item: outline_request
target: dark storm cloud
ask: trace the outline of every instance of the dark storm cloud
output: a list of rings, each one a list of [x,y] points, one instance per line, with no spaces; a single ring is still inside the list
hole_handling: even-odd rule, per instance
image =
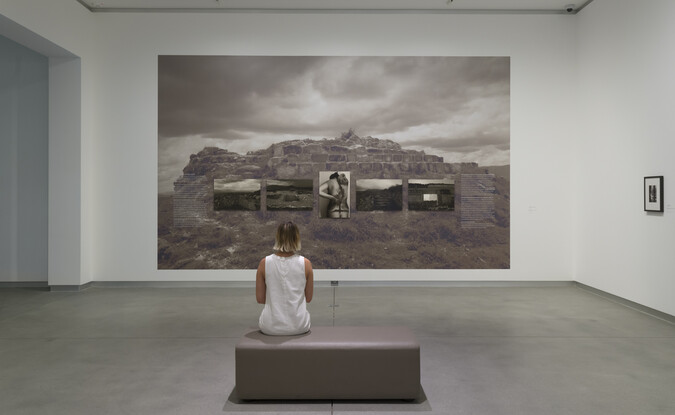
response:
[[[287,105],[293,105],[294,81],[305,72],[310,70],[317,59],[312,57],[289,59],[268,57],[206,56],[159,56],[159,138],[192,135],[213,136],[233,139],[244,138],[235,131],[246,131],[258,128],[265,128],[263,112],[265,103],[275,102]]]
[[[373,133],[395,133],[411,126],[443,121],[462,111],[467,103],[479,97],[509,97],[509,59],[498,58],[350,57],[264,57],[160,56],[159,61],[159,138],[192,135],[241,140],[255,133],[295,134],[311,136],[333,136],[351,127],[356,127],[367,135]]]
[[[379,78],[379,82],[385,83],[392,93],[389,100],[378,114],[373,117],[373,122],[377,123],[373,128],[380,130],[398,131],[411,126],[417,126],[432,123],[441,123],[454,118],[463,117],[470,109],[476,100],[487,97],[494,100],[505,100],[509,97],[508,67],[491,58],[389,58],[385,65],[385,73]],[[478,69],[500,63],[494,70]]]

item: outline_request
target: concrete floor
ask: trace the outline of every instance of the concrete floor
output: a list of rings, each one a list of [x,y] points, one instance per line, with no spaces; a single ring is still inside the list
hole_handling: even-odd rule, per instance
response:
[[[358,402],[267,402],[241,403],[234,391],[234,346],[245,328],[255,326],[261,307],[255,303],[253,290],[244,288],[92,288],[80,293],[55,293],[31,289],[0,289],[0,414],[110,415],[133,414],[341,414],[397,414],[414,413],[496,415],[617,414],[675,414],[675,326],[572,286],[543,288],[429,288],[360,287],[318,288],[310,310],[314,325],[402,325],[412,327],[420,339],[423,395],[415,402],[394,401]]]

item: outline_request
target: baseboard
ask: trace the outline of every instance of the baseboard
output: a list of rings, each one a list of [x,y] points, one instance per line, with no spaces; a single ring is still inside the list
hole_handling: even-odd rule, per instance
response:
[[[102,288],[246,288],[255,289],[255,281],[95,281],[90,283],[91,287]],[[329,281],[315,281],[315,287],[329,287],[332,283]]]
[[[50,285],[49,287],[51,292],[80,292],[85,290],[93,286],[92,282],[81,285]]]
[[[91,287],[102,288],[255,288],[255,281],[93,281]]]
[[[483,287],[506,288],[512,287],[519,288],[524,288],[569,287],[573,285],[573,281],[338,281],[338,286],[343,287],[398,287],[421,288],[429,287],[434,288],[441,288],[446,287],[450,288],[461,287]]]
[[[604,291],[576,281],[573,284],[578,288],[596,295],[608,300],[635,310],[675,325],[675,316],[663,312],[626,299]]]
[[[493,287],[502,288],[515,287],[519,288],[534,287],[568,287],[573,285],[574,281],[315,281],[315,287],[405,287],[410,288],[441,287]],[[51,286],[52,291],[60,291],[77,292],[91,287],[102,288],[251,288],[255,287],[255,281],[95,281],[79,286]]]
[[[7,288],[27,288],[48,289],[49,287],[47,281],[35,281],[33,282],[0,282],[0,289]]]

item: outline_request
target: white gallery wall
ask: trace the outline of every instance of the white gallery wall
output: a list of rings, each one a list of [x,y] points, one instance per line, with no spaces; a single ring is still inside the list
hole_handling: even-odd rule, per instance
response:
[[[46,57],[0,35],[0,282],[24,282],[47,281],[48,251],[47,241],[48,147],[48,62]]]
[[[573,280],[577,185],[575,181],[577,124],[569,122],[577,113],[577,16],[530,15],[262,14],[174,14],[90,13],[71,0],[8,0],[0,4],[1,14],[81,57],[82,95],[80,155],[72,154],[72,162],[81,167],[81,226],[79,283],[94,281],[204,281],[253,280],[253,271],[157,270],[157,56],[165,54],[250,55],[511,56],[511,270],[316,270],[318,280],[369,280],[550,281]],[[49,189],[58,193],[60,183]]]
[[[96,225],[94,259],[96,280],[108,281],[223,280],[253,280],[253,270],[156,270],[157,118],[157,55],[351,55],[511,56],[511,143],[512,149],[511,270],[316,270],[316,279],[362,280],[572,280],[572,208],[574,204],[571,160],[574,152],[574,126],[566,122],[574,109],[575,30],[574,18],[567,16],[478,16],[303,14],[102,14],[95,15],[98,37],[100,83],[97,101],[98,115],[95,167],[96,184],[92,201]],[[260,235],[271,243],[273,235]]]
[[[35,0],[10,0],[0,3],[0,34],[47,57],[49,82],[48,101],[49,111],[48,132],[49,149],[47,166],[48,170],[48,183],[47,278],[51,286],[76,286],[91,281],[92,271],[93,230],[90,206],[92,196],[90,192],[93,181],[93,173],[91,163],[95,135],[94,126],[96,117],[94,97],[97,85],[94,53],[96,41],[93,20],[89,18],[90,13],[76,2],[64,0],[55,1]],[[17,233],[26,234],[28,239],[37,239],[41,234],[21,225]]]
[[[576,247],[576,280],[588,285],[675,316],[675,257],[674,253],[675,241],[675,103],[675,3],[671,0],[651,0],[637,3],[629,0],[596,0],[579,15],[579,72],[580,144],[575,161],[579,177],[579,187],[573,191],[579,195]],[[643,212],[643,177],[665,175],[665,212],[661,214]]]
[[[0,4],[0,13],[82,57],[82,135],[81,156],[73,155],[74,163],[81,162],[82,204],[81,276],[80,283],[91,281],[202,281],[253,280],[252,270],[156,270],[157,228],[157,56],[163,54],[250,55],[511,56],[511,270],[316,270],[317,280],[463,280],[570,281],[573,277],[573,229],[575,198],[574,167],[576,126],[568,121],[576,115],[575,79],[576,57],[576,17],[570,16],[503,15],[289,14],[167,14],[91,13],[72,9],[73,0],[43,2],[14,0]],[[34,11],[37,3],[50,10]]]

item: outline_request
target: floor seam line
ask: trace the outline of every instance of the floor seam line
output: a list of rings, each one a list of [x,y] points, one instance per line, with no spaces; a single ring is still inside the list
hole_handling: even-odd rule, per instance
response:
[[[557,339],[675,339],[675,336],[533,336],[462,336],[437,336],[417,335],[418,338],[440,339],[443,338],[451,339],[470,338],[526,338]]]

